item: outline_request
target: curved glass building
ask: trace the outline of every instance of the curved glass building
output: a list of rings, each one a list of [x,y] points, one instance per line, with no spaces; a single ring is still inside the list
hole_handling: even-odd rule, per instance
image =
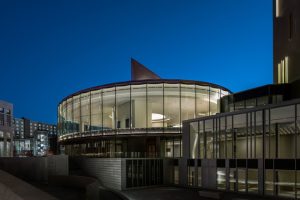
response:
[[[102,157],[181,157],[181,121],[196,118],[202,116],[212,115],[218,112],[219,108],[219,99],[223,96],[229,94],[230,91],[223,87],[210,83],[194,81],[176,80],[162,79],[136,61],[132,59],[132,81],[109,84],[83,90],[73,94],[63,99],[58,106],[58,129],[60,134],[59,139],[60,144],[65,146],[65,152],[70,155],[84,155]]]

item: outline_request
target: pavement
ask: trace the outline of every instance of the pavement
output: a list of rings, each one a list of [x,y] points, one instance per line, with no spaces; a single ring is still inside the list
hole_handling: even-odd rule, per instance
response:
[[[76,188],[62,187],[54,186],[46,184],[40,183],[35,183],[31,182],[31,184],[43,191],[55,197],[60,200],[82,200],[86,199],[86,195],[85,190],[83,190]]]
[[[204,197],[200,197],[198,193],[199,189],[184,188],[178,187],[154,187],[152,188],[148,188],[134,189],[123,191],[121,192],[123,196],[124,196],[130,200],[206,200],[211,198]],[[220,192],[222,197],[221,199],[224,200],[265,200],[278,199],[278,200],[281,198],[269,197],[265,197],[257,195],[241,194],[226,192]]]

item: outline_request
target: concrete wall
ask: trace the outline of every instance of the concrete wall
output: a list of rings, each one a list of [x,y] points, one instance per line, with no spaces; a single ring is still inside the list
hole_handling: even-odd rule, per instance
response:
[[[0,171],[0,199],[5,200],[42,200],[57,200],[57,199],[42,191],[23,181],[13,176],[8,173],[1,170]]]
[[[5,171],[13,175],[28,181],[47,181],[49,175],[68,175],[68,156],[64,155],[56,155],[58,156],[40,157],[29,157],[21,158],[17,157],[5,158],[0,158],[0,169]]]
[[[50,156],[46,157],[47,163],[48,172],[48,176],[55,175],[68,175],[69,173],[69,160],[68,162],[69,157],[66,155],[56,155],[54,156]]]
[[[288,64],[284,63],[288,66],[288,82],[292,82],[300,78],[300,72],[299,68],[300,64],[300,28],[299,30],[300,22],[300,0],[273,0],[273,13],[274,38],[274,48],[273,52],[274,56],[273,64],[274,76],[274,83],[278,83],[278,64],[282,61],[286,62],[284,58],[288,57]]]
[[[202,173],[201,171],[202,177],[202,184],[203,188],[210,189],[216,189],[217,172],[216,174],[216,172],[217,164],[215,159],[202,159],[201,163],[201,167]]]
[[[173,159],[171,159],[165,158],[167,159],[163,159],[163,171],[164,169],[163,174],[164,172],[163,177],[163,183],[167,185],[173,184],[174,176],[173,165],[173,161],[174,163]]]
[[[120,158],[91,158],[77,157],[73,158],[72,158],[83,171],[88,175],[98,179],[101,185],[102,185],[109,188],[117,190],[121,190],[122,188],[121,179],[122,181],[122,175],[121,171],[122,165],[122,159]]]

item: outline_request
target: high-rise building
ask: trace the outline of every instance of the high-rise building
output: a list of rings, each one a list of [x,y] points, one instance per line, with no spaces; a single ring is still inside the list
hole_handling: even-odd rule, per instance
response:
[[[46,132],[48,134],[47,135],[46,139],[43,139],[43,147],[47,146],[47,150],[43,148],[43,151],[47,153],[47,151],[51,151],[52,153],[56,153],[57,149],[57,132],[56,125],[49,124],[30,120],[31,119],[23,118],[15,118],[14,121],[14,130],[15,134],[14,141],[14,155],[17,156],[24,156],[39,155],[41,154],[36,152],[39,152],[36,148],[40,146],[40,140],[42,136],[37,136],[40,135],[45,135]]]
[[[300,25],[300,5],[298,0],[273,0],[273,25],[274,29],[273,34],[274,48],[273,52],[274,58],[273,63],[274,67],[274,83],[291,83],[297,81],[299,82],[300,76],[300,33],[299,29]]]
[[[13,155],[13,133],[13,105],[10,103],[4,101],[0,101],[0,157],[9,157]]]

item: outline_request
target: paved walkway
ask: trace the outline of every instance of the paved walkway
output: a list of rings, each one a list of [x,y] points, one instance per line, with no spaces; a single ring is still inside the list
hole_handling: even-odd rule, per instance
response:
[[[155,187],[157,188],[152,188],[134,189],[120,192],[130,200],[207,200],[208,198],[203,197],[199,197],[198,190],[194,189],[183,188],[177,187]],[[273,197],[265,197],[253,195],[240,194],[224,192],[222,196],[223,196],[222,200],[266,200],[277,199]]]
[[[77,188],[59,187],[45,184],[37,183],[32,183],[33,185],[47,193],[55,197],[60,200],[82,200],[86,199],[85,190],[77,189]]]

